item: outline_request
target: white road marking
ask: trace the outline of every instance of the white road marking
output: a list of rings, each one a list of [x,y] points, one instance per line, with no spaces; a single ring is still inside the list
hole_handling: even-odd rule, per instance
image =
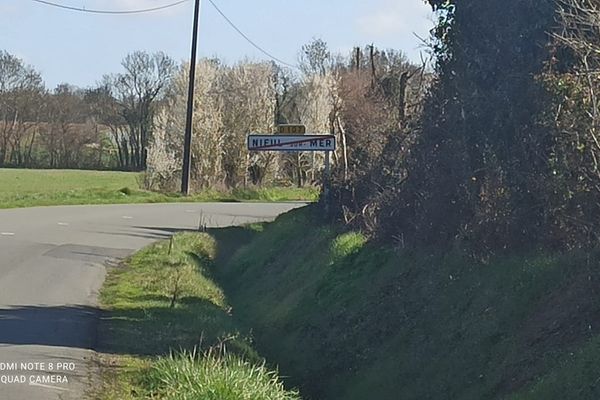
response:
[[[16,234],[12,232],[1,232],[0,235],[3,236],[13,236]]]
[[[59,222],[58,225],[61,226],[69,226],[69,223],[61,222]]]
[[[57,390],[62,391],[70,391],[69,389],[58,387],[52,386],[36,383],[30,382],[29,385],[31,386],[35,386],[44,388]]]
[[[193,210],[185,210],[186,213],[194,213],[197,211]]]
[[[121,218],[126,219],[133,219],[133,217],[131,216],[124,216]]]

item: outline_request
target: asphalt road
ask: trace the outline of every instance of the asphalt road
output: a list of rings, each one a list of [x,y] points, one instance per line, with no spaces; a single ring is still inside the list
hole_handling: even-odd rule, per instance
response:
[[[0,400],[82,400],[98,378],[93,364],[97,319],[97,295],[106,274],[105,266],[156,240],[166,238],[176,231],[197,229],[199,224],[218,227],[272,219],[279,214],[303,205],[299,203],[260,204],[256,203],[196,203],[182,204],[92,206],[49,207],[7,210],[0,210]]]

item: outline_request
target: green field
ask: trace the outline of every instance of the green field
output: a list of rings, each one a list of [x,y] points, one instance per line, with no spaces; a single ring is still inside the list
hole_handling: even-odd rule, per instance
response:
[[[229,191],[208,190],[186,197],[176,194],[162,194],[141,190],[138,183],[138,173],[70,170],[38,170],[16,169],[0,169],[0,208],[8,208],[59,205],[94,204],[147,203],[189,201],[277,201],[300,200],[313,201],[318,198],[319,191],[312,187],[300,188],[285,187],[240,189]]]

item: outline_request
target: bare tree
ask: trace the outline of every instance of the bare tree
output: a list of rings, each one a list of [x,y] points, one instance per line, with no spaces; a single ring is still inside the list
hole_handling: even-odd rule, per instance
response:
[[[267,176],[274,177],[275,155],[270,153],[249,154],[246,148],[246,135],[251,132],[272,133],[274,125],[276,97],[275,88],[275,71],[270,63],[241,62],[232,67],[224,66],[217,60],[203,60],[198,63],[195,94],[192,157],[192,182],[196,189],[219,186],[235,187],[251,183],[260,184]],[[176,182],[180,164],[186,113],[188,69],[184,64],[171,83],[161,112],[156,115],[154,120],[156,135],[150,145],[147,174],[154,175],[148,177],[147,181],[165,187],[160,182]]]
[[[192,150],[192,185],[195,190],[219,185],[223,180],[222,167],[223,142],[222,111],[217,89],[222,71],[220,64],[217,60],[201,60],[198,64],[195,85],[194,112]],[[176,190],[180,177],[184,132],[186,116],[189,66],[182,65],[169,88],[167,96],[155,118],[155,134],[150,144],[146,182],[147,187],[156,186],[163,190]]]
[[[275,156],[267,152],[249,154],[246,149],[246,135],[252,132],[271,133],[274,129],[276,100],[275,81],[275,71],[270,63],[254,63],[246,61],[231,67],[223,77],[220,93],[224,108],[223,121],[227,144],[223,154],[223,167],[225,174],[225,184],[230,187],[235,187],[241,184],[245,185],[249,184],[249,172],[252,172],[253,183],[260,184],[274,164]]]
[[[128,127],[128,139],[126,145],[121,143],[122,151],[129,153],[125,158],[128,167],[142,170],[146,168],[147,148],[152,132],[155,101],[163,95],[175,71],[175,62],[163,52],[150,54],[139,50],[126,56],[122,63],[125,73],[106,78],[111,85],[113,92],[121,107],[121,114]]]
[[[35,122],[39,120],[42,105],[41,98],[44,91],[41,75],[31,67],[26,65],[19,59],[4,51],[0,51],[0,165],[11,164],[22,164],[26,162],[26,155],[32,152],[25,150],[31,147],[35,134]]]
[[[173,147],[171,138],[169,136],[169,129],[172,127],[173,119],[167,108],[163,108],[155,115],[155,127],[152,140],[148,150],[147,169],[144,175],[144,186],[148,189],[153,190],[174,191],[180,186],[175,174],[180,171],[181,161],[181,157]]]
[[[126,169],[130,164],[129,160],[128,139],[126,124],[121,112],[121,107],[118,102],[113,96],[110,78],[105,77],[103,81],[95,88],[89,89],[85,92],[84,101],[88,109],[88,117],[96,132],[107,130],[107,134],[109,138],[108,143],[104,146],[101,141],[102,147],[106,147],[108,152],[114,154],[115,162],[120,169]]]
[[[599,79],[600,75],[600,1],[594,0],[564,0],[560,2],[559,13],[562,24],[562,31],[554,35],[557,40],[573,52],[577,59],[576,66],[577,72],[570,77],[577,81],[574,85],[585,88],[586,101],[582,102],[588,106],[584,113],[588,120],[587,140],[577,132],[573,140],[588,152],[594,164],[593,170],[596,178],[600,179],[600,101],[599,97],[600,89]],[[600,186],[595,187],[600,191]]]
[[[217,60],[202,60],[198,63],[195,86],[194,112],[192,150],[192,182],[195,189],[205,188],[217,185],[222,182],[221,164],[224,144],[223,139],[222,106],[217,96],[217,87],[220,81],[219,77],[222,72],[222,68]],[[166,114],[164,120],[157,125],[157,129],[163,129],[166,133],[164,139],[167,144],[166,148],[171,150],[178,161],[176,170],[172,170],[172,175],[180,171],[183,145],[183,136],[185,125],[189,69],[188,65],[183,65],[173,80],[168,100],[165,104]],[[178,181],[179,173],[171,180]],[[153,146],[159,144],[153,141]]]
[[[307,44],[303,45],[299,57],[299,66],[304,75],[311,75],[315,74],[323,76],[327,74],[332,68],[332,62],[333,58],[326,42],[321,39],[316,38]]]
[[[335,133],[333,122],[335,117],[339,102],[339,97],[337,93],[337,84],[333,69],[333,58],[328,48],[327,43],[320,39],[314,39],[309,43],[303,46],[299,58],[300,68],[302,75],[297,82],[286,76],[282,76],[282,89],[278,103],[279,113],[286,116],[277,118],[284,122],[301,123],[307,126],[308,131],[312,133]],[[279,161],[282,168],[299,188],[307,182],[316,183],[323,167],[324,157],[323,153],[309,152],[296,152],[288,154],[282,154]],[[288,85],[289,81],[293,81],[293,85]]]
[[[99,138],[92,124],[88,123],[88,114],[83,91],[66,84],[59,84],[52,94],[47,96],[47,123],[40,138],[49,157],[49,166],[53,168],[75,168],[95,164],[87,158],[86,149],[93,148],[99,144]]]

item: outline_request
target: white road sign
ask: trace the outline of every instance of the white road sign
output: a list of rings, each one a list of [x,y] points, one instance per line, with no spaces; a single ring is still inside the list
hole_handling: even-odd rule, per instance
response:
[[[335,135],[317,135],[313,134],[299,135],[283,135],[248,135],[248,150],[253,151],[334,151],[336,147]]]

